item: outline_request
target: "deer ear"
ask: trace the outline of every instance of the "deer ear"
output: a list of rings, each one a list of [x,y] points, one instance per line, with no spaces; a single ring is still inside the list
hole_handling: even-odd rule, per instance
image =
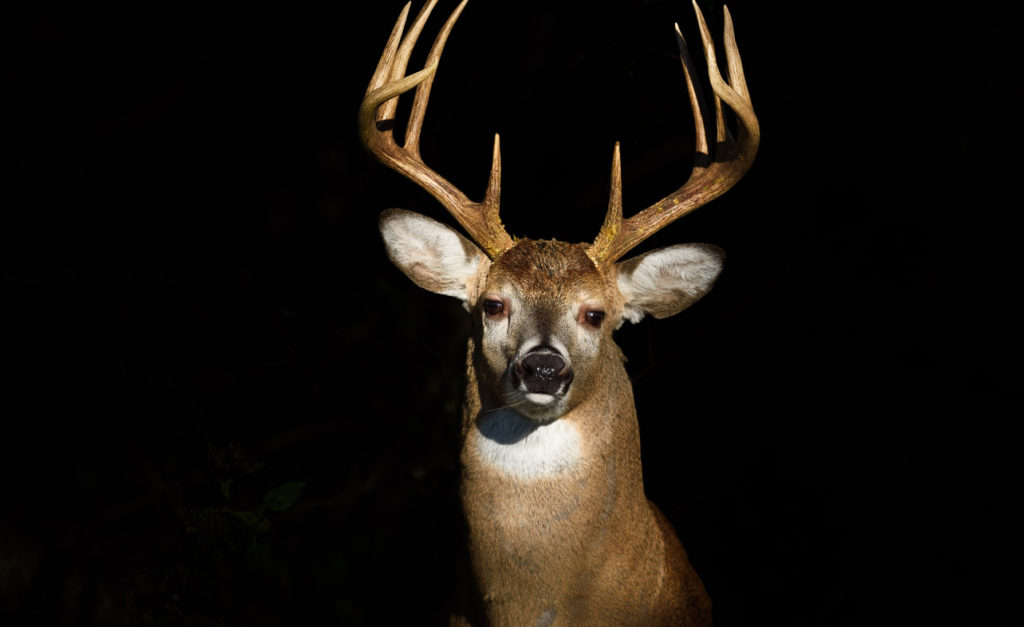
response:
[[[681,311],[698,300],[711,289],[722,268],[724,253],[721,249],[707,244],[682,244],[652,251],[616,264],[618,289],[624,298],[623,318],[634,323],[639,322],[647,313],[657,318],[669,317]]]
[[[489,266],[489,260],[475,244],[448,226],[420,214],[399,209],[390,209],[382,213],[379,224],[389,259],[397,267],[417,285],[432,292],[461,299],[467,306],[476,298],[474,293],[478,273]]]

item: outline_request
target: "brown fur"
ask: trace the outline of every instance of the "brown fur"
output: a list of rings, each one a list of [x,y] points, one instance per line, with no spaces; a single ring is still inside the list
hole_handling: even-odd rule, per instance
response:
[[[574,381],[569,411],[558,419],[572,422],[584,437],[582,463],[565,474],[523,481],[509,476],[482,462],[470,436],[484,413],[501,406],[498,373],[493,371],[494,356],[486,356],[479,327],[469,342],[467,357],[467,387],[464,407],[461,497],[469,531],[469,568],[472,587],[452,621],[458,624],[529,625],[710,625],[710,602],[669,522],[645,497],[641,471],[639,434],[631,386],[623,365],[624,358],[610,336],[622,309],[613,271],[601,272],[588,258],[582,245],[524,240],[480,272],[488,274],[478,295],[512,284],[523,296],[524,316],[560,306],[585,292],[604,301],[607,318],[601,329],[599,354],[585,365],[573,360],[577,370],[587,369]]]

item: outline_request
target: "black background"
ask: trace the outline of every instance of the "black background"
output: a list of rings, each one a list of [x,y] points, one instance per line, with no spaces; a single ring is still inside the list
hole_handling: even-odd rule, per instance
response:
[[[376,229],[379,212],[395,205],[454,223],[430,197],[362,152],[354,129],[358,104],[401,4],[370,2],[319,8],[185,9],[173,6],[13,15],[5,24],[2,245],[4,403],[0,444],[0,621],[7,625],[228,625],[428,624],[444,620],[459,537],[455,435],[468,321],[458,302],[418,290],[387,262]],[[1000,197],[1016,167],[1021,92],[1006,17],[991,11],[868,3],[735,2],[730,5],[764,139],[754,168],[732,192],[643,243],[640,251],[683,241],[710,241],[728,251],[727,268],[712,294],[677,318],[625,327],[617,333],[638,398],[648,495],[671,517],[714,601],[718,625],[1001,624],[1012,586],[1009,508],[1017,498],[1010,422],[1019,416],[1013,386],[1016,201]],[[475,199],[483,195],[493,132],[503,135],[503,221],[515,236],[590,241],[604,218],[612,143],[622,141],[626,213],[646,206],[681,185],[692,164],[693,131],[671,28],[675,20],[697,41],[692,9],[682,1],[488,3],[474,0],[452,33],[435,85],[422,143],[425,160]],[[454,3],[444,1],[430,22],[414,64]],[[721,2],[702,2],[713,32],[721,38]],[[266,494],[294,495],[299,496],[266,510]]]

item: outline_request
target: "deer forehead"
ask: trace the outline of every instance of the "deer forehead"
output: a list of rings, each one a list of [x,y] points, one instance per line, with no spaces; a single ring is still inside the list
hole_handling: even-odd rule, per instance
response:
[[[582,299],[606,300],[609,296],[609,288],[615,288],[615,283],[604,276],[587,254],[585,244],[571,244],[554,240],[535,240],[523,239],[495,260],[490,267],[485,289],[501,293],[511,289],[524,299],[543,302],[557,302],[568,306]]]

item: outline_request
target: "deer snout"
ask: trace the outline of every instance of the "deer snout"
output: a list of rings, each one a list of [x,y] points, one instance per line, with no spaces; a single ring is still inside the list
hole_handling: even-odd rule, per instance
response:
[[[565,395],[573,378],[573,371],[567,360],[555,349],[548,347],[536,347],[525,354],[516,362],[513,371],[519,388],[528,393],[555,395]]]

